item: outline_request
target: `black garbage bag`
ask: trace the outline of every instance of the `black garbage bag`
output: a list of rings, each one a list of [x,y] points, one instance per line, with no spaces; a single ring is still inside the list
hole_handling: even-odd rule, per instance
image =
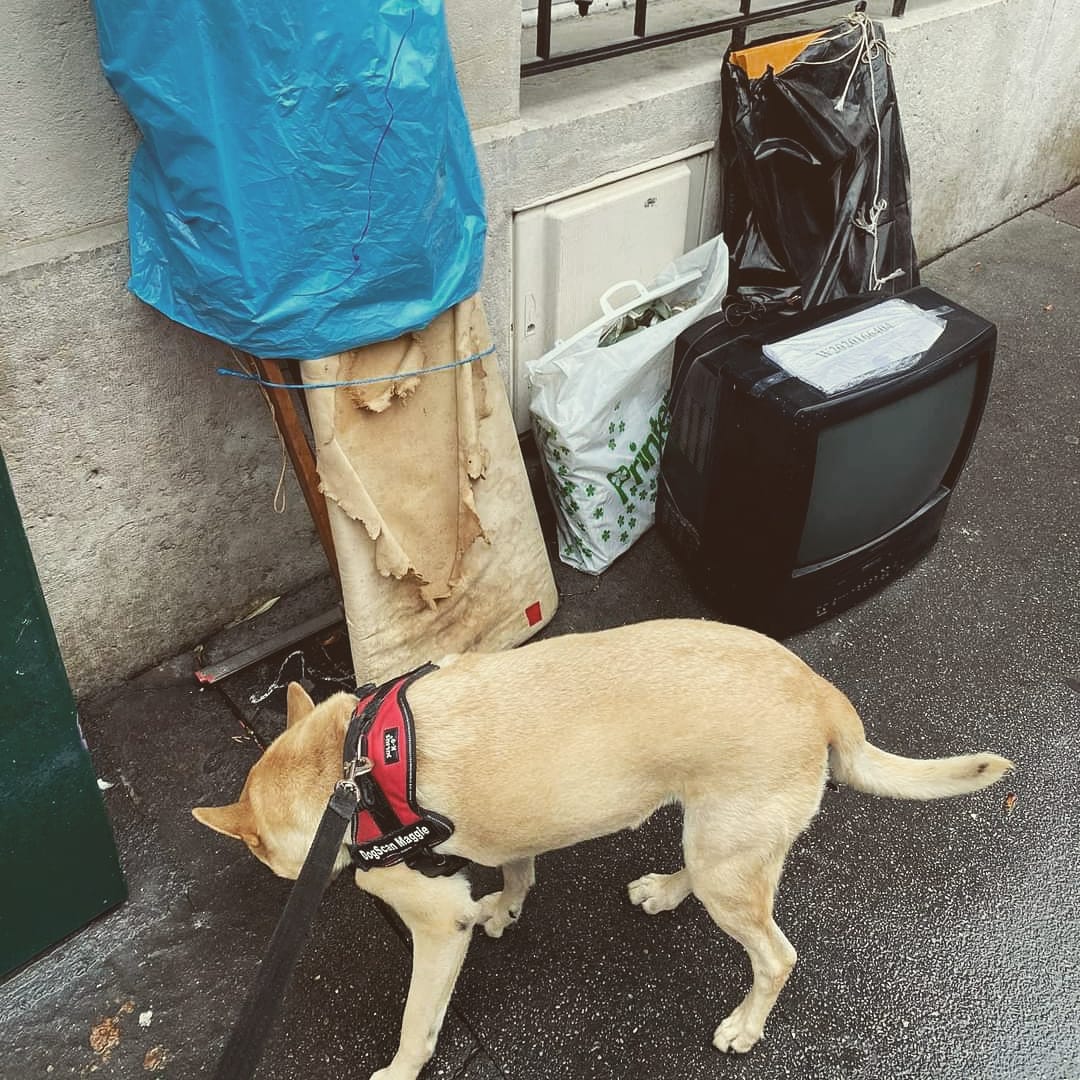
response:
[[[720,142],[724,171],[723,231],[731,253],[730,295],[777,305],[788,303],[808,307],[862,292],[898,293],[919,284],[910,220],[909,170],[888,51],[881,25],[858,12],[838,24],[818,32],[767,38],[743,49],[728,48],[722,72],[723,114]]]

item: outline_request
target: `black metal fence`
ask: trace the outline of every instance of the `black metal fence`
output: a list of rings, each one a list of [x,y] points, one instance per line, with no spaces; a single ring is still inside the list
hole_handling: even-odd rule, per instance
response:
[[[634,20],[633,37],[596,47],[551,55],[552,10],[553,0],[538,0],[536,47],[537,59],[523,64],[520,71],[523,77],[564,69],[713,34],[731,32],[736,46],[745,44],[746,28],[782,18],[851,3],[851,0],[803,0],[751,10],[753,0],[740,0],[740,14],[703,23],[650,34],[647,29],[648,0],[634,0]],[[892,16],[902,15],[906,8],[907,0],[892,0]],[[583,16],[588,13],[592,0],[576,0],[579,11]]]

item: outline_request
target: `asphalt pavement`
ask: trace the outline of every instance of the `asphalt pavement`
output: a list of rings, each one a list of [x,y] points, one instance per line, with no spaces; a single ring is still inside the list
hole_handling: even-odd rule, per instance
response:
[[[477,932],[427,1078],[446,1080],[656,1080],[1073,1080],[1080,1075],[1080,655],[1080,188],[947,254],[924,269],[924,283],[997,323],[999,342],[994,383],[983,425],[938,543],[915,569],[861,605],[786,643],[853,698],[875,743],[900,753],[927,757],[989,748],[1013,758],[1019,769],[1004,784],[966,798],[916,804],[829,791],[818,819],[791,851],[776,916],[801,958],[758,1047],[744,1057],[724,1057],[710,1046],[711,1032],[749,987],[749,962],[694,900],[652,919],[629,904],[624,886],[642,873],[679,866],[679,813],[665,809],[642,828],[543,856],[522,921],[497,942]],[[193,669],[331,606],[337,599],[330,581],[319,580],[264,615],[83,705],[83,722],[121,851],[131,899],[0,985],[0,1078],[209,1076],[289,891],[244,849],[196,824],[189,807],[232,800],[261,748],[283,727],[287,679],[304,679],[318,697],[351,683],[345,637],[335,629],[210,688],[199,687]],[[409,970],[408,944],[396,921],[344,876],[331,887],[257,1076],[269,1080],[365,1077],[392,1057]],[[562,607],[547,633],[569,633],[654,617],[709,617],[654,531],[598,580],[557,565]]]

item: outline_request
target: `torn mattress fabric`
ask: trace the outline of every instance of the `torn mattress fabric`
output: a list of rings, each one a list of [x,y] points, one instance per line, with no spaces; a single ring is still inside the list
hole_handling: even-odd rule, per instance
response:
[[[522,643],[550,620],[557,606],[557,594],[508,403],[480,302],[474,297],[438,317],[423,331],[301,365],[318,455],[321,488],[326,495],[339,566],[355,670],[360,679],[380,681],[427,660],[470,650],[493,651]],[[382,378],[399,371],[401,379]]]

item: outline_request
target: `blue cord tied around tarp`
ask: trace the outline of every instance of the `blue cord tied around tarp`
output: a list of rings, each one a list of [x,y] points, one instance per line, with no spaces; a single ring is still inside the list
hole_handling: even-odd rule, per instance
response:
[[[282,383],[264,379],[256,373],[223,368],[218,368],[218,374],[255,382],[262,386],[278,389],[300,389],[304,390],[338,388],[404,380],[449,370],[469,364],[491,355],[495,352],[496,347],[492,346],[483,351],[448,363],[414,370],[352,380],[311,383]]]

